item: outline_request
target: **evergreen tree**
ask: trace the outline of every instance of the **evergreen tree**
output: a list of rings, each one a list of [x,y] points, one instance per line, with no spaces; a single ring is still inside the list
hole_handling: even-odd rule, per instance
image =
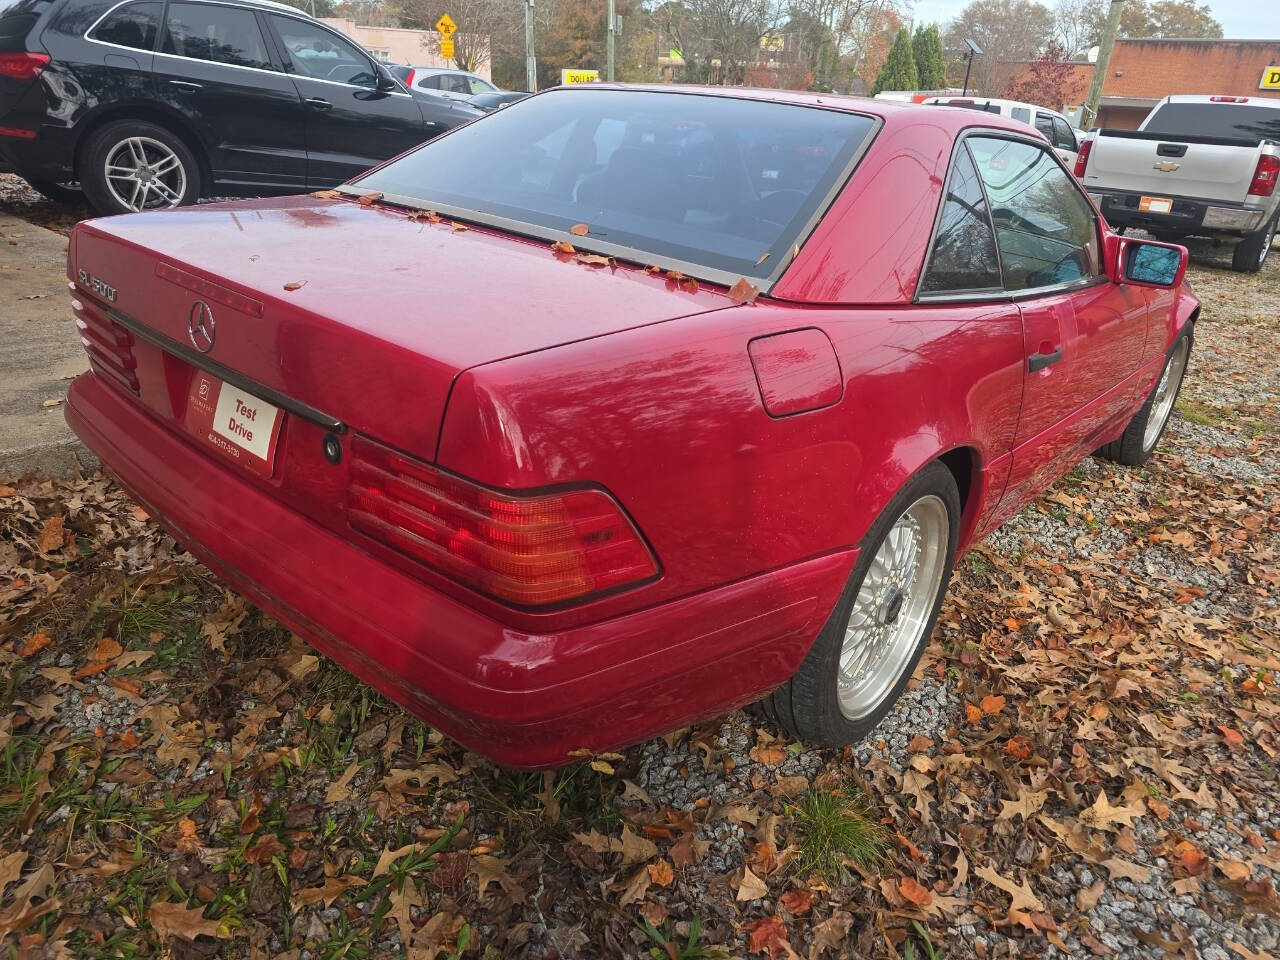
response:
[[[871,90],[873,96],[885,90],[917,90],[919,86],[919,77],[913,54],[911,34],[905,27],[899,30],[886,60]]]
[[[917,27],[912,40],[913,53],[918,73],[919,88],[923,90],[940,90],[946,87],[945,57],[939,27],[936,23],[927,26]]]

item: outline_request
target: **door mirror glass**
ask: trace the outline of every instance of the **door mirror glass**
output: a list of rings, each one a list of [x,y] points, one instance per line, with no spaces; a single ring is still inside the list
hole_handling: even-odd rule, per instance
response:
[[[1184,252],[1181,248],[1134,240],[1126,243],[1123,253],[1123,277],[1125,281],[1151,286],[1170,287],[1176,285],[1183,266]]]

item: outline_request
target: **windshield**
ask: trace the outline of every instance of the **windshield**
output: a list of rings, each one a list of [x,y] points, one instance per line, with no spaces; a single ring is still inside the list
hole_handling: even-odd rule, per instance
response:
[[[1264,139],[1280,140],[1280,101],[1272,101],[1272,106],[1220,103],[1167,103],[1152,113],[1143,129],[1146,132],[1171,136],[1192,135],[1232,139],[1246,139],[1258,142]]]
[[[359,186],[426,207],[452,207],[471,210],[541,228],[568,232],[575,224],[587,224],[592,238],[702,267],[749,276],[767,275],[797,241],[841,179],[876,122],[870,117],[825,109],[714,96],[622,90],[556,90],[518,102],[437,140],[360,179]]]

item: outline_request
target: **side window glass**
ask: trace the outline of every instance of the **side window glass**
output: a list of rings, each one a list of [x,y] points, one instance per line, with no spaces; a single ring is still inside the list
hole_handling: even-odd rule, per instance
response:
[[[1028,108],[1020,107],[1015,107],[1011,109],[1011,117],[1021,122],[1031,124],[1031,113]]]
[[[1072,151],[1077,151],[1077,146],[1074,135],[1069,126],[1063,119],[1054,116],[1053,121],[1053,126],[1055,134],[1054,141],[1055,145],[1061,149]]]
[[[1025,142],[973,136],[968,141],[991,206],[1006,290],[1017,291],[1064,284],[1096,276],[1100,269],[1100,248],[1094,214],[1073,180],[1046,149]]]
[[[264,69],[272,69],[255,15],[246,9],[204,4],[169,3],[161,51],[166,53],[223,64]]]
[[[271,21],[279,35],[290,63],[290,71],[301,76],[371,88],[377,86],[371,59],[353,44],[321,27],[292,18],[271,14]]]
[[[150,0],[122,5],[108,15],[93,31],[91,39],[141,50],[154,50],[163,4]]]
[[[450,92],[466,95],[470,95],[470,89],[467,77],[456,75],[447,75],[445,78],[444,88]]]
[[[425,78],[415,85],[419,88],[440,89],[440,79],[438,75]]]
[[[492,92],[496,89],[492,85],[479,78],[468,78],[469,92],[473,95],[488,93]]]
[[[950,177],[931,255],[920,290],[921,293],[931,293],[999,289],[1001,281],[995,241],[986,203],[974,164],[966,147],[962,145],[957,152]]]

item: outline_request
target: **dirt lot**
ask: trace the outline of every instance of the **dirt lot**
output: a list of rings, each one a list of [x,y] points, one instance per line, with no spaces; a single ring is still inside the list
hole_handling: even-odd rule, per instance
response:
[[[1188,380],[1162,451],[1145,470],[1088,461],[966,558],[957,573],[934,643],[907,696],[871,741],[844,752],[810,750],[740,713],[551,775],[504,772],[439,737],[227,592],[105,480],[7,479],[0,492],[0,949],[21,957],[514,957],[921,957],[1084,956],[1242,958],[1280,956],[1280,783],[1277,778],[1280,638],[1280,262],[1256,278],[1226,272],[1219,251],[1196,249],[1192,281],[1205,303]]]

